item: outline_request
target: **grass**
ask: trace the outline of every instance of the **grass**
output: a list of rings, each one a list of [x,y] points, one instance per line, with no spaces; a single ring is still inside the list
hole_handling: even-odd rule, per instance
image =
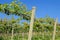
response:
[[[47,33],[44,34],[44,35],[41,33],[33,33],[33,35],[32,40],[52,40],[52,33],[51,35]],[[12,39],[17,40],[28,40],[28,34],[26,33],[22,34],[22,33],[18,34],[14,34],[14,38]],[[4,35],[0,35],[0,40],[11,40],[11,34],[6,35],[8,34],[6,34],[2,34]],[[56,36],[56,40],[60,40],[60,35],[57,34]]]

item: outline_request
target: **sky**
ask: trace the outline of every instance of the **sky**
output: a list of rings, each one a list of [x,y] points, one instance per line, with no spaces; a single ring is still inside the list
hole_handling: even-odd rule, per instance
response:
[[[32,7],[35,6],[36,7],[36,11],[35,15],[37,18],[44,17],[47,15],[53,18],[59,17],[58,18],[59,23],[60,21],[60,0],[18,0],[21,2],[26,5],[28,9],[32,10]],[[12,0],[2,0],[4,1],[0,0],[0,2],[1,4],[8,3],[12,2]],[[3,18],[5,16],[2,14],[0,14],[0,18]]]

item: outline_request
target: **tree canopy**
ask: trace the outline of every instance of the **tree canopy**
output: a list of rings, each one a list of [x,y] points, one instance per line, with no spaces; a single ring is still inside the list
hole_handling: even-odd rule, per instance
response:
[[[9,4],[4,3],[6,4],[0,4],[0,12],[2,12],[8,15],[12,14],[17,15],[23,18],[24,19],[29,20],[30,19],[31,11],[32,10],[28,11],[28,10],[26,6],[26,5],[23,4],[19,2],[16,3],[15,1],[14,1]]]

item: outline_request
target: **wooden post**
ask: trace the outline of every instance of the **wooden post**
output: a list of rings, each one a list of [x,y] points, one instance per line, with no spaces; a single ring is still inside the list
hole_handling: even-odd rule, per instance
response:
[[[31,40],[32,39],[32,35],[33,27],[34,19],[35,11],[35,7],[32,8],[32,13],[31,18],[30,27],[28,36],[28,40]]]
[[[22,34],[22,40],[24,40],[24,31]]]
[[[45,34],[44,30],[44,26],[42,26],[42,39],[44,39],[44,32]]]
[[[12,35],[11,40],[13,40],[13,39],[14,27],[12,27]]]
[[[53,39],[51,40],[55,40],[56,31],[57,19],[58,21],[57,17],[54,25],[53,37]]]

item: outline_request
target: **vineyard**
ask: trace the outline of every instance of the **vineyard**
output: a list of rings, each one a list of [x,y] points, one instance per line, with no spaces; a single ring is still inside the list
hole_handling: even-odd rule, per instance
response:
[[[14,1],[9,4],[0,4],[0,12],[4,14],[8,15],[8,17],[12,15],[11,19],[10,19],[6,17],[4,19],[0,18],[0,40],[60,40],[60,25],[58,21],[58,18],[54,19],[56,18],[52,18],[49,16],[48,15],[43,18],[36,18],[35,15],[36,7],[32,7],[32,10],[28,10],[25,4],[23,4],[20,2]],[[16,16],[18,16],[18,18],[14,18],[14,14]]]

